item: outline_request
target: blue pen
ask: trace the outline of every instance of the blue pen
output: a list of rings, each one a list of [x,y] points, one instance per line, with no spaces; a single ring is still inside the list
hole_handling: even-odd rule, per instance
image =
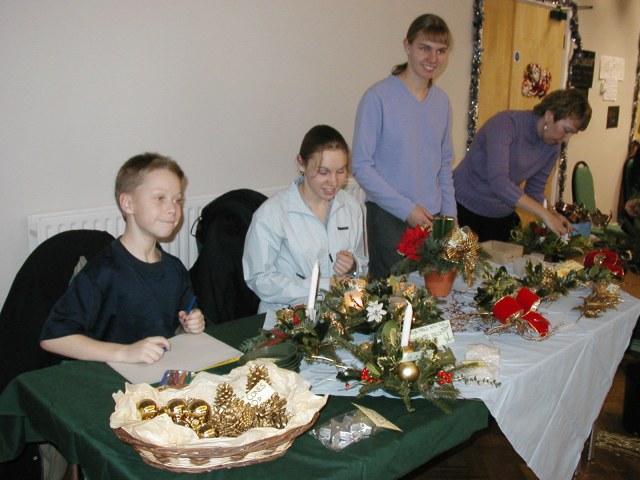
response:
[[[192,298],[190,303],[189,304],[189,305],[185,311],[187,315],[189,314],[195,305],[196,301],[196,297],[195,294]]]

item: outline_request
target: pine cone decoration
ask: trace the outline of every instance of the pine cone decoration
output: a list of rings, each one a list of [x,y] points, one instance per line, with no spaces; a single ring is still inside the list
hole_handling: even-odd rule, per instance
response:
[[[270,380],[267,367],[264,365],[256,365],[251,367],[247,378],[247,383],[246,388],[247,392],[251,390],[260,380],[263,380],[269,384],[271,383]]]
[[[255,408],[255,412],[254,416],[253,427],[257,428],[262,427],[267,427],[271,426],[271,411],[267,407],[267,403],[265,402]]]
[[[227,383],[224,383],[219,385],[216,391],[216,396],[213,404],[213,408],[216,412],[220,412],[226,410],[231,402],[235,396],[231,385]]]
[[[265,427],[284,428],[287,424],[291,416],[286,412],[286,399],[283,399],[276,393],[268,400],[256,408],[254,427]]]
[[[255,409],[251,406],[243,402],[243,407],[240,413],[240,416],[238,424],[239,427],[243,432],[252,428],[255,420]]]
[[[220,424],[219,423],[220,432],[220,436],[229,437],[236,437],[245,431],[242,428],[242,416],[245,403],[236,397],[232,399],[227,408],[219,414]]]

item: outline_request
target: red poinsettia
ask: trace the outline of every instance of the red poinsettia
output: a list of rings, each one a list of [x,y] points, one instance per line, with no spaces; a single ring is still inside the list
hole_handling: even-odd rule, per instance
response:
[[[424,240],[430,237],[431,231],[430,227],[424,227],[419,225],[413,228],[407,228],[400,241],[397,248],[399,253],[411,260],[418,261],[420,260],[419,250],[424,244]]]

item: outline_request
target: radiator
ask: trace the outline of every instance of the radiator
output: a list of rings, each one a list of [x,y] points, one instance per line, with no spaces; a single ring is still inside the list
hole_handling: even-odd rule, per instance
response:
[[[40,243],[54,235],[64,231],[82,229],[105,230],[115,237],[124,233],[125,223],[118,208],[114,206],[53,213],[37,214],[28,216],[28,231],[30,252],[34,250]],[[188,197],[184,205],[182,226],[171,243],[162,243],[163,249],[181,260],[188,269],[195,263],[198,253],[195,238],[190,232],[192,226],[199,217],[202,208],[219,195],[207,195],[196,197]],[[346,189],[355,196],[362,203],[364,199],[364,195],[355,181],[351,178]],[[269,197],[283,189],[283,187],[258,190]]]
[[[86,229],[105,230],[115,237],[124,233],[125,223],[118,208],[115,206],[51,213],[28,215],[28,231],[30,252],[43,241],[58,233],[69,230]],[[217,197],[217,195],[206,195],[208,196],[190,197],[185,201],[182,226],[171,242],[161,244],[164,250],[179,258],[188,269],[193,265],[197,258],[198,254],[195,237],[190,234],[190,229],[199,217],[202,208]],[[268,196],[280,190],[280,188],[266,190],[261,192]]]

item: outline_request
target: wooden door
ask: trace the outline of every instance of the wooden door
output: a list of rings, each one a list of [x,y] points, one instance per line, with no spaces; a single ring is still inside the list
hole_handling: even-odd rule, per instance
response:
[[[478,102],[478,128],[494,114],[504,110],[530,110],[539,102],[541,98],[523,96],[522,87],[526,67],[530,64],[537,64],[549,70],[551,74],[550,92],[562,87],[565,57],[565,35],[566,21],[551,20],[550,9],[546,6],[512,0],[484,0],[484,23],[482,45],[483,49]],[[531,214],[517,210],[525,225],[536,218]],[[547,198],[551,198],[550,192],[554,191],[551,185],[554,175],[552,174],[547,185]]]

